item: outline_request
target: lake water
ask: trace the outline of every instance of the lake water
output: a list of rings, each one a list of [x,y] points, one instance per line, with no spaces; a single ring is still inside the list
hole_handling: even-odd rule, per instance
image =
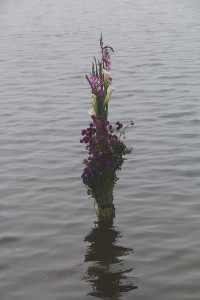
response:
[[[97,1],[79,0],[40,0],[28,1],[0,0],[0,187],[0,300],[71,300],[75,299],[196,300],[200,300],[200,93],[200,0],[124,0]],[[114,191],[116,216],[112,227],[98,227],[94,206],[94,201],[88,198],[80,177],[83,168],[82,161],[86,156],[84,146],[79,143],[81,129],[86,127],[90,121],[87,111],[91,101],[90,90],[84,76],[89,73],[93,56],[100,57],[99,38],[102,31],[105,43],[113,46],[115,52],[112,56],[112,72],[114,91],[109,106],[109,120],[113,122],[118,120],[125,124],[134,119],[135,126],[127,132],[126,143],[135,149],[124,165]]]

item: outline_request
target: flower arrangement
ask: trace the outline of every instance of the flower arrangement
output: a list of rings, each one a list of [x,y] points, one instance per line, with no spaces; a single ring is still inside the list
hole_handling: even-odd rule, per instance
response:
[[[133,149],[127,146],[122,142],[121,137],[125,138],[125,131],[130,125],[134,125],[133,120],[125,127],[118,120],[113,126],[108,120],[108,104],[114,89],[112,85],[111,70],[110,51],[114,52],[112,47],[103,45],[102,33],[100,39],[100,44],[102,56],[100,61],[95,58],[92,64],[92,71],[88,77],[86,74],[86,78],[90,85],[92,93],[92,107],[88,112],[91,116],[91,122],[88,128],[82,130],[82,139],[79,141],[86,144],[86,149],[89,155],[88,158],[83,160],[83,164],[85,165],[82,175],[83,182],[87,189],[87,194],[96,200],[98,207],[97,216],[98,214],[99,219],[112,218],[115,216],[115,208],[113,202],[113,189],[118,179],[117,175],[123,164],[125,159],[124,156],[131,153]]]

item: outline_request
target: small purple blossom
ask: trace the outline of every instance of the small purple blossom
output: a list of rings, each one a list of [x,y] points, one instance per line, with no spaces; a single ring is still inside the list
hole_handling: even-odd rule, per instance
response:
[[[82,131],[82,135],[85,135],[86,134],[86,130],[84,128]]]

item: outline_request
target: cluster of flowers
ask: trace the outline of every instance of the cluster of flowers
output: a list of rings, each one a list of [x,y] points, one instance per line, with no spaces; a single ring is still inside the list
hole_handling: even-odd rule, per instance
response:
[[[112,81],[111,72],[110,49],[113,53],[114,51],[112,47],[103,45],[102,34],[100,40],[100,44],[102,56],[98,62],[95,57],[92,66],[92,71],[88,77],[86,74],[86,78],[90,85],[92,94],[92,108],[88,112],[91,116],[92,120],[88,128],[82,130],[82,138],[80,142],[85,144],[89,155],[87,159],[84,159],[83,163],[85,166],[82,176],[83,182],[86,186],[88,195],[95,199],[98,205],[99,214],[111,214],[114,209],[113,202],[113,188],[118,179],[117,173],[121,168],[125,160],[124,156],[132,152],[132,148],[126,146],[121,140],[121,136],[125,137],[125,130],[131,125],[135,124],[131,121],[125,128],[118,120],[114,126],[108,122],[108,106],[114,87],[111,86]]]
[[[113,127],[109,122],[110,121],[101,122],[101,116],[95,117],[95,115],[91,115],[92,121],[87,129],[82,129],[82,134],[83,138],[79,141],[84,144],[85,142],[89,157],[82,162],[86,165],[82,175],[83,182],[86,186],[88,195],[90,195],[95,198],[99,187],[106,186],[108,183],[114,186],[118,179],[116,172],[120,170],[125,159],[123,156],[132,152],[132,148],[128,147],[120,140],[120,136],[124,134],[127,127],[135,124],[131,121],[126,127],[123,128],[123,124],[117,121]]]

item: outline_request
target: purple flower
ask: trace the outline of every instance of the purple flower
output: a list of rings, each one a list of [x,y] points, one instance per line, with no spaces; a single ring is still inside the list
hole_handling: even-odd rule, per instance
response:
[[[82,131],[82,135],[85,135],[86,134],[86,130],[84,128]]]
[[[110,141],[111,143],[112,145],[115,141],[114,137],[113,139],[112,137]]]
[[[99,134],[103,134],[103,130],[101,126],[99,129]]]
[[[119,122],[116,122],[116,125],[118,125],[116,129],[117,131],[121,129],[123,126],[123,124]]]

